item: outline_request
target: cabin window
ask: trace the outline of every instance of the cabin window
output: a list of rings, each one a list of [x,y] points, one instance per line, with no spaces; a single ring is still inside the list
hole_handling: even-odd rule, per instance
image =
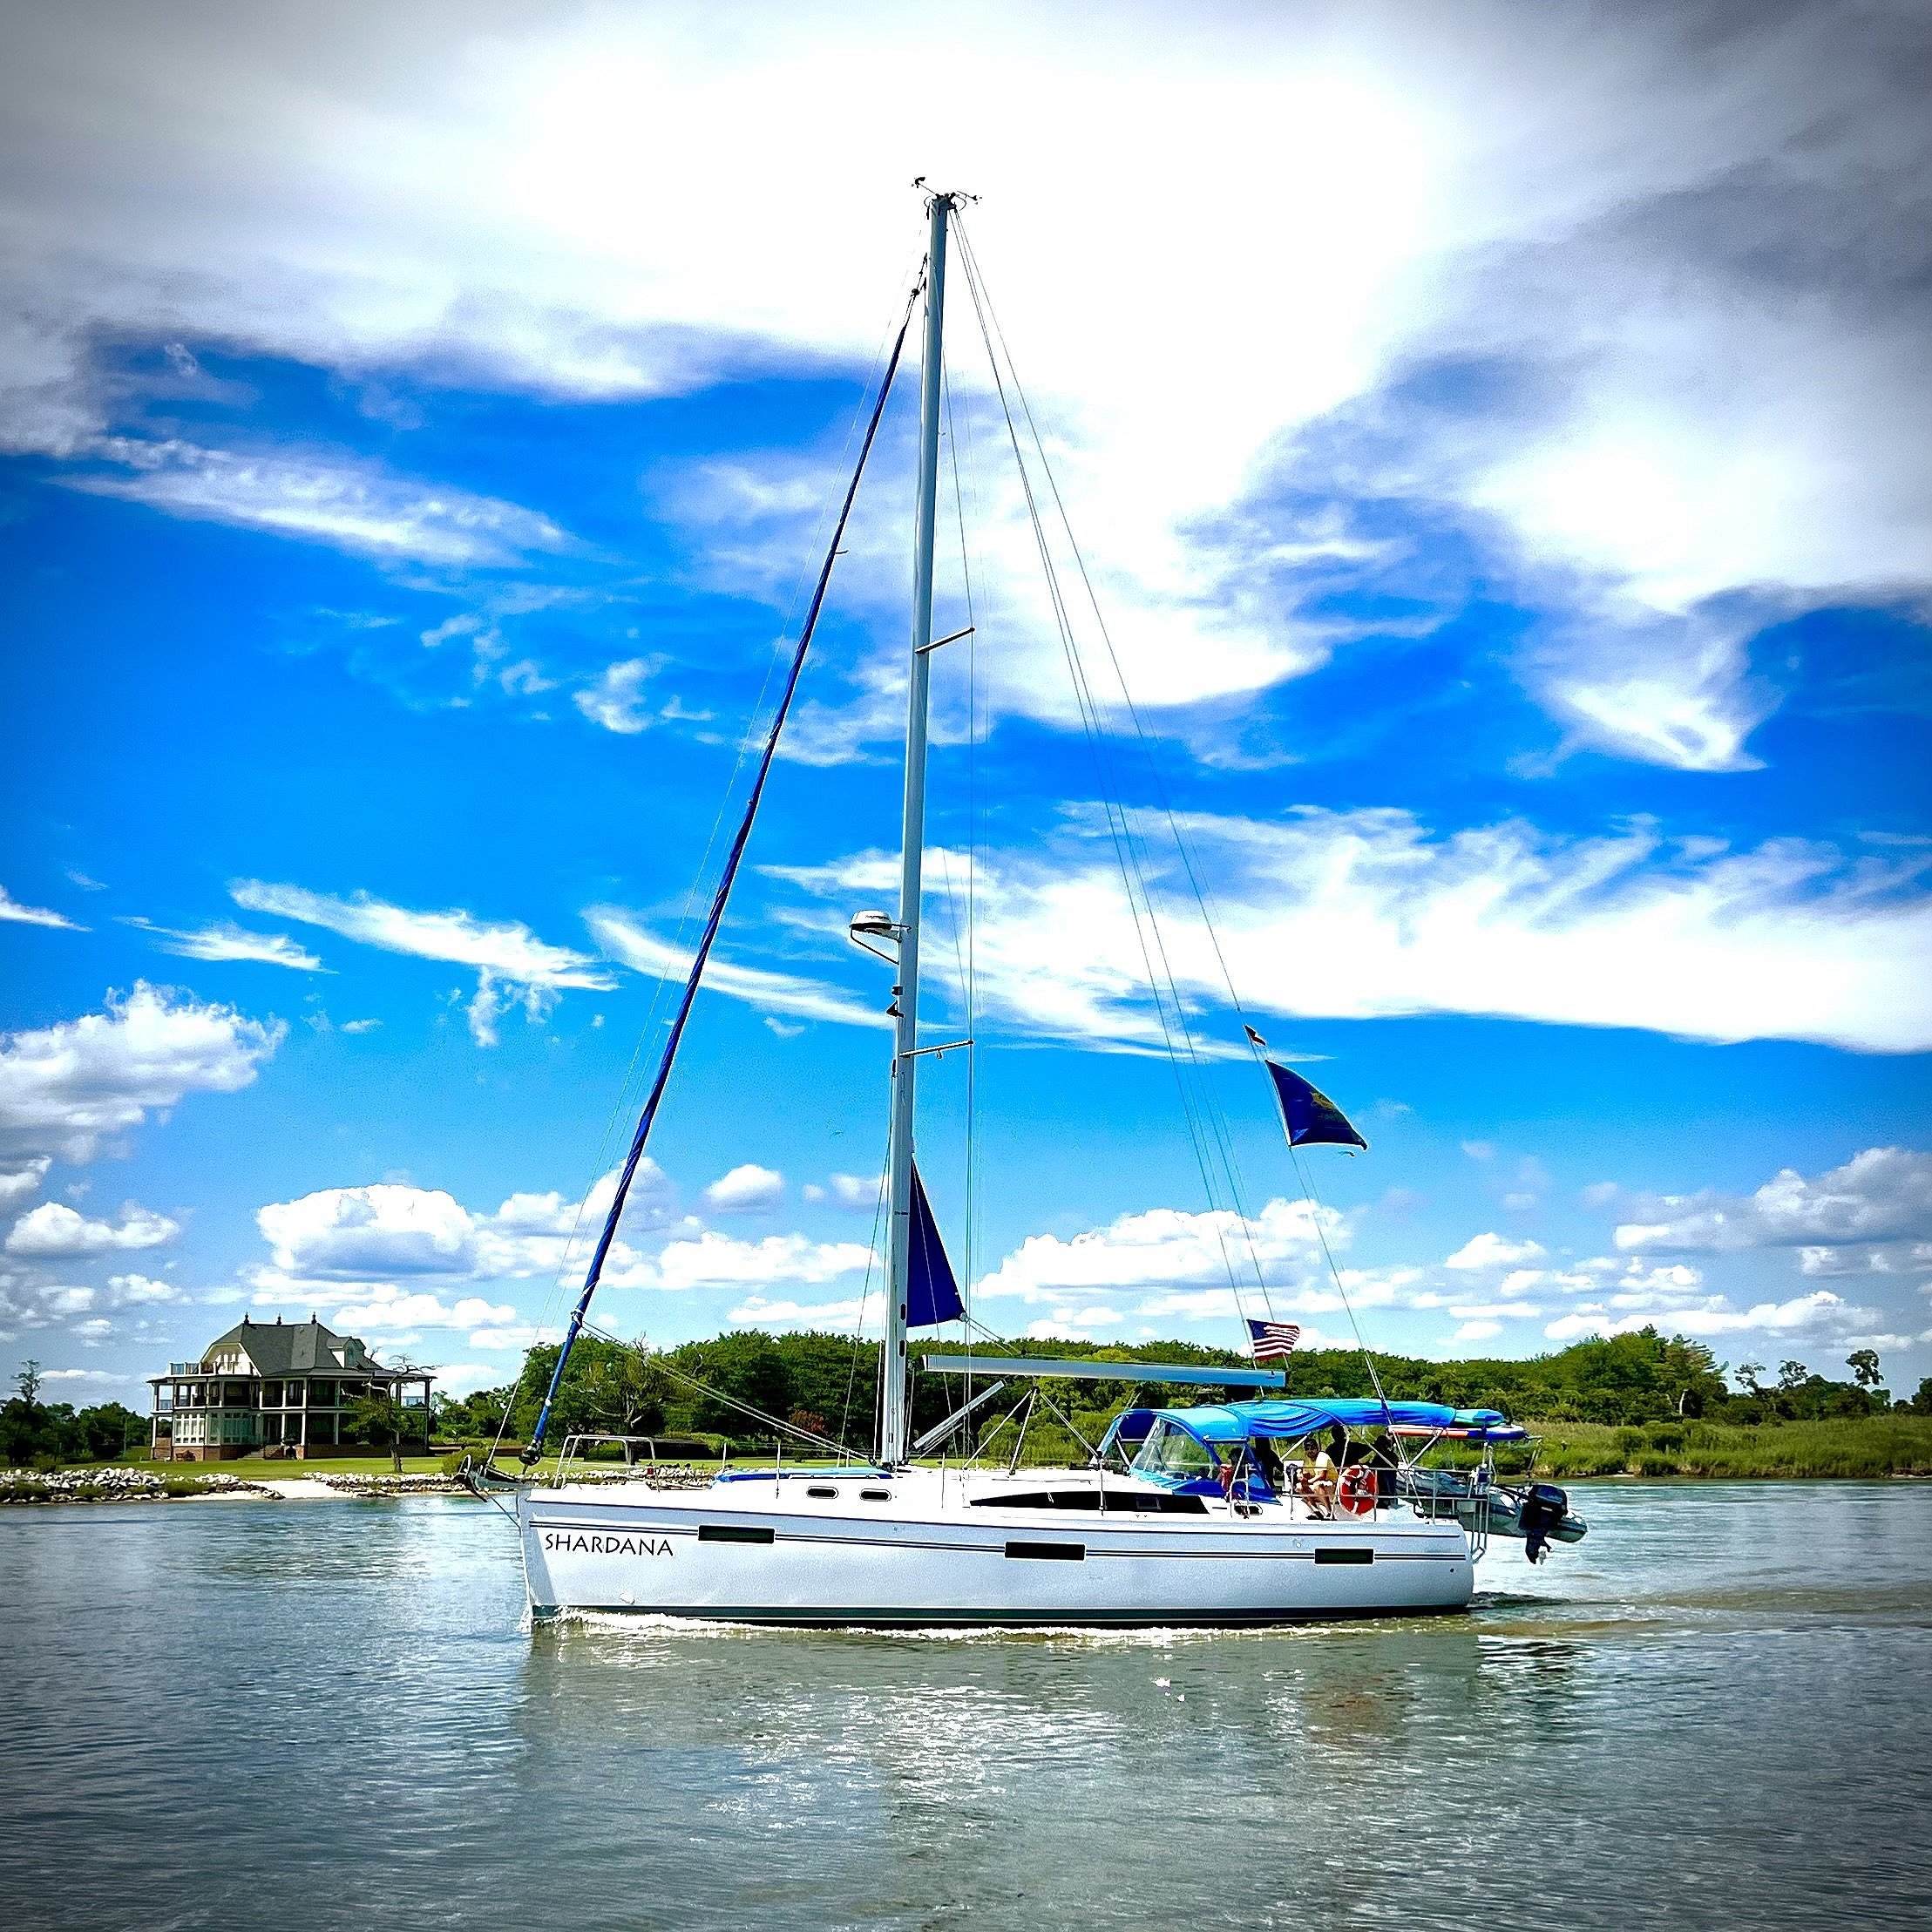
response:
[[[806,1493],[809,1498],[822,1500],[835,1500],[839,1493],[835,1486],[815,1485],[808,1487]]]
[[[861,1500],[871,1502],[887,1502],[891,1500],[891,1491],[885,1488],[869,1488],[861,1489],[859,1493]]]

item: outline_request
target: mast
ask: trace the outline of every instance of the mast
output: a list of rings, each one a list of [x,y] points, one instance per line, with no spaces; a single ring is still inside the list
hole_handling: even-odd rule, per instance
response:
[[[912,1209],[913,1134],[929,681],[940,407],[945,273],[949,216],[957,203],[951,193],[933,193],[929,201],[930,236],[927,259],[903,820],[901,887],[897,933],[898,955],[889,1163],[888,1296],[881,1358],[879,1461],[891,1468],[905,1459],[909,1421],[908,1366],[905,1345]]]

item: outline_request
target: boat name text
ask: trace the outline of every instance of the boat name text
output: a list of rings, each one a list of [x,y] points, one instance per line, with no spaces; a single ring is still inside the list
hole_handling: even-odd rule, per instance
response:
[[[547,1552],[558,1552],[658,1556],[673,1555],[672,1545],[668,1538],[635,1534],[579,1532],[545,1530],[542,1536],[542,1548]]]

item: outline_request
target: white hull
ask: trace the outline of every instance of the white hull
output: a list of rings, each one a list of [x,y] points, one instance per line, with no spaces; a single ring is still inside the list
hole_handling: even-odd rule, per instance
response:
[[[1143,1514],[1122,1504],[1144,1488],[1108,1483],[1107,1510],[1000,1507],[1001,1488],[1040,1490],[1040,1473],[1010,1486],[916,1472],[882,1482],[730,1481],[701,1491],[657,1491],[638,1483],[524,1491],[518,1502],[530,1605],[539,1617],[576,1609],[790,1625],[1256,1625],[1336,1617],[1455,1611],[1468,1606],[1474,1586],[1469,1540],[1454,1522],[1421,1522],[1405,1509],[1325,1521],[1279,1504],[1242,1515],[1215,1498],[1201,1515]],[[1054,1489],[1093,1486],[1088,1474],[1053,1475]]]

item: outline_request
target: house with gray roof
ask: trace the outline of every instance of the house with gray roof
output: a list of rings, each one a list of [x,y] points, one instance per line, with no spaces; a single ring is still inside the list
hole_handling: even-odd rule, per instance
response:
[[[410,1411],[409,1434],[414,1435],[418,1409],[424,1447],[429,1446],[432,1371],[387,1367],[374,1358],[358,1337],[338,1335],[312,1317],[304,1323],[244,1319],[210,1344],[198,1360],[170,1363],[167,1373],[148,1379],[153,1393],[152,1452],[157,1460],[217,1461],[258,1454],[300,1458],[342,1454],[347,1413],[358,1400],[386,1393]]]

